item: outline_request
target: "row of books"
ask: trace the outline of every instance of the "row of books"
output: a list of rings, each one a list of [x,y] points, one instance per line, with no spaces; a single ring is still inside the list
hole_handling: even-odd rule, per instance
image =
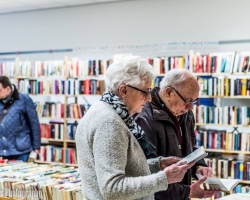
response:
[[[7,197],[15,199],[38,200],[63,200],[82,200],[84,196],[81,190],[81,183],[79,171],[77,168],[71,167],[64,167],[61,165],[49,165],[45,164],[41,165],[36,163],[28,163],[15,161],[15,162],[4,163],[0,165],[0,180],[1,200],[3,197]]]
[[[77,124],[75,123],[68,123],[67,130],[67,137],[66,135],[67,139],[71,140],[75,140],[75,136],[77,127]]]
[[[214,177],[220,178],[231,179],[250,180],[250,162],[246,161],[235,160],[231,159],[215,158],[204,158],[205,161],[209,168],[210,166]]]
[[[22,79],[18,81],[18,90],[25,93],[34,95],[39,94],[65,94],[65,81],[63,80],[45,80],[41,81],[35,80],[26,79]]]
[[[197,73],[246,73],[250,72],[250,52],[227,52],[213,53],[205,55],[201,55],[199,52],[195,53],[191,50],[188,55],[171,57],[157,57],[148,59],[149,63],[153,66],[157,74],[164,74],[168,71],[175,68],[184,68],[192,72]]]
[[[60,103],[52,102],[46,102],[44,103],[37,102],[33,103],[35,104],[38,117],[42,117],[59,118],[64,118],[64,112],[65,114],[64,108],[64,104]]]
[[[152,88],[156,87],[160,87],[160,82],[162,81],[163,77],[162,75],[161,77],[157,77],[152,81],[151,86]]]
[[[214,149],[226,150],[233,151],[231,150],[242,151],[250,151],[250,134],[248,133],[238,133],[237,131],[231,132],[222,131],[214,130],[195,130],[196,140],[196,146],[204,146],[205,148]]]
[[[87,111],[89,107],[89,105],[83,104],[74,104],[76,103],[66,105],[66,110],[65,112],[64,104],[60,103],[52,102],[48,102],[42,103],[36,102],[35,104],[37,113],[39,117],[58,118],[64,118],[64,114],[66,114],[66,118],[75,118],[79,119],[82,118]]]
[[[219,96],[236,96],[234,95],[249,96],[250,94],[250,79],[242,78],[244,79],[232,78],[226,78],[222,77],[218,78],[218,77],[207,78],[203,78],[199,77],[198,81],[200,85],[200,95]]]
[[[69,95],[88,94],[102,94],[105,90],[105,85],[104,80],[93,80],[95,79],[88,80],[90,79],[84,80],[77,80],[73,79],[67,80],[46,80],[40,81],[36,80],[24,79],[20,79],[17,84],[18,88],[19,91],[22,92],[34,95],[41,94],[65,94]]]
[[[70,76],[79,77],[101,75],[105,74],[106,70],[110,64],[112,64],[113,60],[81,60],[77,58],[70,59],[61,60],[41,61],[37,61],[33,62],[28,60],[26,61],[22,61],[18,60],[13,62],[0,62],[0,75],[3,75],[11,77],[23,76],[32,77],[37,77],[44,76],[53,77],[53,76],[70,77]]]
[[[89,107],[89,105],[82,104],[78,104],[74,103],[72,104],[68,104],[66,107],[66,118],[74,118],[79,119],[83,117],[87,111]]]
[[[41,138],[52,139],[58,139],[63,140],[64,138],[64,123],[52,122],[48,123],[50,124],[40,124],[40,136]]]
[[[40,137],[46,139],[58,139],[63,140],[64,138],[64,123],[58,122],[51,122],[48,124],[40,124]],[[68,122],[67,127],[66,139],[73,140],[75,139],[76,127],[77,129],[77,124],[71,123],[69,123]]]
[[[154,67],[156,74],[164,74],[171,69],[178,68],[184,68],[189,70],[195,73],[236,73],[241,72],[246,73],[250,72],[250,52],[225,52],[213,53],[205,55],[201,55],[199,52],[195,53],[191,50],[189,54],[181,56],[165,57],[160,57],[148,58],[148,62]],[[114,61],[110,60],[81,60],[77,58],[70,59],[49,61],[40,62],[42,61],[30,62],[32,61],[26,61],[4,62],[0,63],[0,75],[4,75],[12,77],[19,76],[39,77],[40,76],[57,76],[68,77],[72,76],[76,77],[80,77],[96,75],[103,75],[108,67]]]
[[[70,77],[73,76],[73,77],[84,76],[91,76],[104,75],[108,66],[112,64],[113,62],[113,60],[112,59],[106,60],[84,60],[84,61],[77,59],[72,59],[72,61],[67,61],[67,73],[66,75]]]
[[[233,190],[234,193],[250,193],[250,187],[248,185],[244,185],[240,184],[236,186]]]
[[[194,105],[193,110],[194,115],[196,123],[215,124],[219,124],[240,125],[249,125],[250,123],[250,107],[244,106],[233,106],[215,107],[200,105],[201,106]]]
[[[250,189],[248,185],[239,184],[232,190],[232,194],[230,190],[230,195],[229,197],[225,197],[229,195],[228,193],[221,191],[220,192],[218,191],[214,196],[207,198],[202,198],[202,200],[220,200],[222,198],[224,200],[228,199],[229,200],[241,200],[246,199],[250,196],[248,196],[250,192],[249,189]],[[241,193],[240,195],[235,193]],[[197,200],[199,199],[195,198],[193,199]],[[238,196],[233,196],[236,195]]]
[[[163,74],[172,69],[177,68],[184,68],[190,70],[191,72],[198,73],[221,73],[225,72],[228,73],[232,72],[234,65],[234,60],[235,54],[234,52],[230,52],[216,53],[205,55],[200,55],[200,52],[194,53],[192,50],[188,55],[171,57],[161,57],[149,58],[148,60],[150,64],[154,67],[156,73],[159,74]]]
[[[67,94],[71,95],[88,94],[92,94],[96,95],[97,94],[102,95],[105,90],[105,81],[103,80],[93,80],[95,79],[88,80],[90,79],[82,80],[74,79],[70,79],[67,81],[66,90]]]
[[[45,76],[65,76],[65,62],[62,60],[45,61],[43,62],[40,61],[32,62],[28,60],[26,61],[15,60],[17,61],[9,62],[1,62],[0,65],[0,75],[3,75],[11,77],[24,76],[32,77]]]
[[[47,145],[45,146],[41,146],[40,150],[39,159],[40,161],[53,162],[65,163],[72,164],[77,164],[76,150],[72,148],[64,148],[51,145]],[[65,155],[65,161],[64,158],[64,153]]]

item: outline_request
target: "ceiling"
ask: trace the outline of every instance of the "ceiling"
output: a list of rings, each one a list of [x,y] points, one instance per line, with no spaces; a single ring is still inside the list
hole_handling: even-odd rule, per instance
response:
[[[101,3],[111,2],[124,1],[122,0],[0,0],[0,14],[16,12],[21,12],[35,10],[45,9],[56,8],[73,6],[82,5],[92,4]]]

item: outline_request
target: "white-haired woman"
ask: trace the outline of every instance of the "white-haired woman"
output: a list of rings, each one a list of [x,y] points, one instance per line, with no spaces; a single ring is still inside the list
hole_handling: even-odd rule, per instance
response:
[[[153,195],[156,191],[166,190],[168,184],[181,181],[185,172],[195,163],[187,164],[183,163],[179,164],[172,164],[178,162],[180,158],[164,158],[160,157],[147,160],[146,158],[155,157],[155,153],[141,128],[135,123],[131,115],[141,112],[142,109],[146,102],[151,100],[150,89],[151,82],[154,78],[154,72],[151,65],[147,64],[147,60],[134,56],[121,59],[113,64],[107,69],[106,76],[106,90],[99,101],[92,105],[77,127],[76,138],[77,155],[79,168],[82,182],[82,190],[86,200],[128,200],[132,199],[149,200],[155,199]]]

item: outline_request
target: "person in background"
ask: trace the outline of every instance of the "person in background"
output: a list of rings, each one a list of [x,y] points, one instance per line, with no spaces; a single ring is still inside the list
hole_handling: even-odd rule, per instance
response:
[[[166,158],[157,156],[143,131],[133,120],[132,115],[141,111],[146,102],[151,100],[150,88],[151,82],[154,78],[154,72],[151,65],[148,64],[146,59],[135,56],[127,57],[115,62],[107,69],[105,78],[106,90],[99,101],[93,104],[81,120],[78,125],[76,133],[76,142],[77,156],[82,185],[82,190],[86,200],[130,200],[134,199],[141,200],[153,200],[155,192],[167,189],[169,184],[181,181],[184,175],[189,168],[193,166],[194,162],[190,164],[182,163],[174,164],[181,159],[173,157]]]
[[[0,157],[3,157],[3,159],[16,160],[28,161],[29,154],[33,149],[39,155],[41,141],[40,136],[40,130],[38,117],[36,111],[34,104],[31,99],[27,94],[19,93],[15,85],[11,83],[8,77],[4,76],[0,76]]]
[[[154,88],[151,93],[152,98],[152,102],[147,102],[140,114],[135,115],[135,120],[137,124],[141,126],[151,143],[156,147],[155,152],[158,156],[165,156],[163,157],[171,156],[184,157],[195,151],[196,138],[194,132],[195,120],[192,112],[193,104],[198,101],[199,89],[199,85],[195,77],[188,71],[184,69],[174,69],[167,72],[160,84],[160,88]],[[187,171],[182,181],[181,182],[169,185],[167,190],[156,193],[154,198],[157,200],[185,200],[189,198],[201,198],[213,196],[217,191],[206,191],[201,189],[200,186],[205,180],[207,176],[213,175],[210,167],[209,169],[203,159],[195,163],[191,169]],[[191,185],[191,176],[195,177],[195,172],[206,177]]]

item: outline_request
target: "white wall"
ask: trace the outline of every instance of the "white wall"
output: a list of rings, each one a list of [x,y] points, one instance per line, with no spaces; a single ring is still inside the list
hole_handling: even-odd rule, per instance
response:
[[[141,45],[155,43],[160,43],[164,41],[199,40],[229,40],[250,39],[249,12],[250,4],[250,0],[153,0],[136,0],[129,1],[65,8],[0,15],[0,52],[37,50],[84,47],[93,46]],[[79,52],[74,54],[67,53],[53,54],[27,55],[19,56],[20,58],[41,59],[63,59],[65,55],[74,56],[80,56],[84,58],[91,58],[112,57],[112,52],[107,52],[103,55]],[[247,44],[222,45],[212,51],[225,51],[246,50],[250,51],[250,43]],[[249,101],[237,100],[225,100],[224,104],[237,104],[244,105],[249,104]],[[160,52],[151,52],[146,56],[157,56]],[[175,54],[176,52],[166,52],[169,54]],[[141,55],[143,52],[135,52]],[[0,58],[7,57],[9,56],[2,56]],[[177,52],[179,55],[183,52]]]
[[[157,43],[172,40],[176,41],[185,40],[225,40],[250,39],[249,12],[250,0],[188,0],[136,0],[101,4],[47,10],[7,14],[0,15],[0,52],[53,49],[82,47],[86,46],[125,45]],[[250,49],[250,44],[242,45],[222,45],[218,50],[229,51]],[[66,54],[42,55],[38,55],[42,58],[54,57],[61,58]],[[37,55],[26,55],[22,57],[28,58],[37,57]],[[78,53],[82,57],[91,56]]]

